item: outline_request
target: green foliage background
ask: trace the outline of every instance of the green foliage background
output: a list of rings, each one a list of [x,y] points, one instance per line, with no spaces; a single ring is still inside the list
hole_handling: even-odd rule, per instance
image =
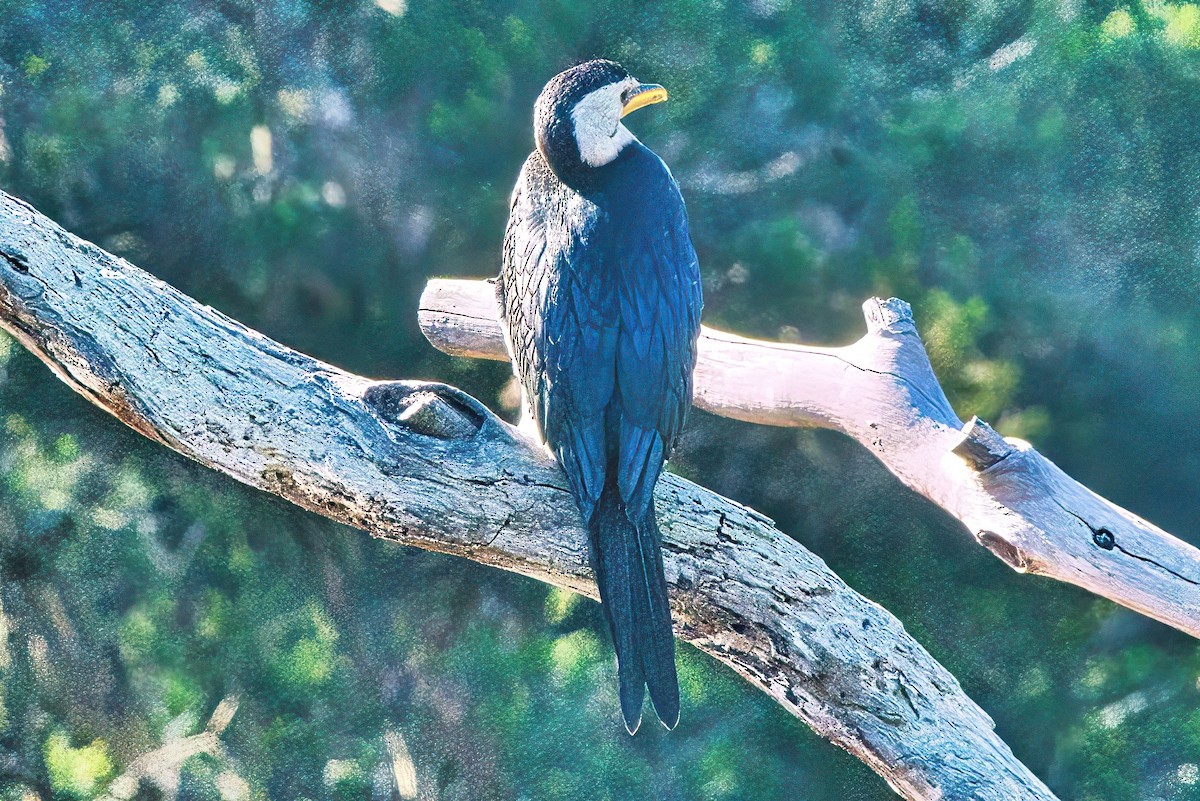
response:
[[[437,355],[416,330],[416,297],[428,276],[494,274],[512,180],[531,145],[530,107],[543,81],[573,60],[603,54],[670,88],[672,101],[633,117],[632,128],[669,162],[683,186],[704,271],[708,322],[748,334],[813,342],[845,343],[863,330],[858,304],[873,293],[908,298],[955,408],[1027,438],[1088,486],[1199,543],[1200,313],[1200,6],[1140,0],[962,0],[481,2],[27,2],[0,0],[0,184],[77,232],[284,343],[360,373],[452,381],[501,408],[507,368]],[[883,782],[708,659],[681,647],[684,716],[678,731],[625,735],[618,720],[611,651],[596,607],[519,577],[371,540],[234,484],[142,440],[72,394],[9,338],[0,344],[0,799],[99,798],[134,758],[200,728],[224,696],[241,699],[220,756],[195,756],[165,788],[142,782],[140,798],[392,799],[386,732],[408,742],[422,799],[891,799]],[[990,714],[1013,750],[1065,800],[1200,799],[1200,651],[1193,640],[1071,588],[1011,573],[944,516],[904,491],[863,451],[833,435],[758,428],[696,415],[675,470],[771,515],[861,591],[894,611]]]

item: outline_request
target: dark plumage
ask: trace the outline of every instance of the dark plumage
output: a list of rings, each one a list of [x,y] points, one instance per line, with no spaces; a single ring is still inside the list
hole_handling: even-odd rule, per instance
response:
[[[631,99],[652,89],[657,99],[666,99],[661,87],[641,86],[612,61],[592,61],[555,76],[544,89],[535,107],[536,150],[527,158],[513,194],[497,291],[516,376],[523,386],[526,409],[568,476],[571,490],[591,535],[589,552],[617,653],[622,713],[631,734],[638,726],[646,686],[660,718],[669,729],[678,721],[679,701],[671,621],[653,498],[654,485],[678,440],[692,402],[692,380],[702,304],[699,270],[679,189],[665,164],[618,123],[622,112],[645,103]]]

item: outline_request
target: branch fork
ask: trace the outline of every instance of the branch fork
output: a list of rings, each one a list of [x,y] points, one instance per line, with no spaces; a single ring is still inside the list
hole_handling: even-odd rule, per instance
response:
[[[867,334],[845,347],[826,348],[768,342],[704,328],[700,337],[694,404],[714,414],[763,425],[817,427],[840,431],[863,445],[902,482],[959,520],[976,541],[1018,572],[1043,575],[1074,584],[1200,638],[1200,550],[1085,488],[1023,440],[1003,437],[977,417],[964,423],[955,413],[936,378],[906,302],[874,298],[863,305]],[[455,355],[494,359],[507,359],[491,285],[485,281],[435,280],[428,283],[419,308],[422,331],[435,347]]]
[[[586,535],[563,476],[551,458],[480,404],[452,386],[413,381],[372,381],[288,349],[67,232],[26,204],[0,192],[0,323],[70,387],[138,432],[200,463],[323,515],[406,545],[453,554],[597,597],[586,554]],[[988,717],[892,614],[853,591],[817,557],[754,511],[668,473],[655,489],[677,636],[725,663],[823,736],[863,760],[906,799],[1050,800],[1055,796],[1013,756]],[[1025,443],[1002,439],[983,423],[958,421],[934,377],[905,303],[873,300],[865,305],[868,334],[846,348],[811,348],[756,341],[706,329],[701,339],[696,401],[704,409],[755,423],[836,428],[859,441],[906,483],[962,521],[980,541],[1018,569],[1051,575],[1087,587],[1196,635],[1198,552],[1075,483]],[[434,281],[426,291],[419,317],[428,338],[448,353],[505,359],[492,289],[486,282]]]

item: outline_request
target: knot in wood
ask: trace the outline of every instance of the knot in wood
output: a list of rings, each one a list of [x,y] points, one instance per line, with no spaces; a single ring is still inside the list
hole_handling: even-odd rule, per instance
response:
[[[978,532],[976,536],[978,542],[1015,570],[1022,573],[1028,569],[1028,564],[1025,554],[1014,544],[996,532],[986,530]]]
[[[370,386],[363,394],[363,400],[383,421],[412,430],[416,433],[440,439],[467,439],[477,435],[486,418],[486,413],[478,402],[458,389],[441,384],[413,382],[381,382]]]

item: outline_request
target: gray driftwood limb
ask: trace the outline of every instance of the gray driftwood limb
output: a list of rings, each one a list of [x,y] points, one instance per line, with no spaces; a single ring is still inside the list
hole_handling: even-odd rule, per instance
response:
[[[20,201],[0,193],[0,322],[72,388],[144,435],[223,473],[318,513],[404,544],[465,557],[596,597],[586,558],[586,536],[563,477],[553,461],[472,398],[449,386],[412,381],[374,382],[297,353],[236,322],[64,230]],[[994,732],[991,719],[965,695],[955,678],[908,635],[897,618],[847,587],[822,561],[759,514],[670,474],[656,492],[678,636],[724,662],[822,735],[862,759],[906,799],[1054,799]]]
[[[695,406],[719,415],[765,425],[819,427],[842,431],[872,452],[900,480],[959,520],[979,542],[1016,571],[1048,576],[1081,587],[1200,638],[1200,550],[1085,488],[1023,440],[1004,438],[976,417],[965,424],[956,416],[934,374],[907,302],[873,299],[864,304],[867,335],[845,347],[823,348],[759,341],[705,328],[700,340]],[[425,289],[419,314],[422,330],[434,346],[454,355],[507,360],[492,285],[486,281],[434,280]]]

